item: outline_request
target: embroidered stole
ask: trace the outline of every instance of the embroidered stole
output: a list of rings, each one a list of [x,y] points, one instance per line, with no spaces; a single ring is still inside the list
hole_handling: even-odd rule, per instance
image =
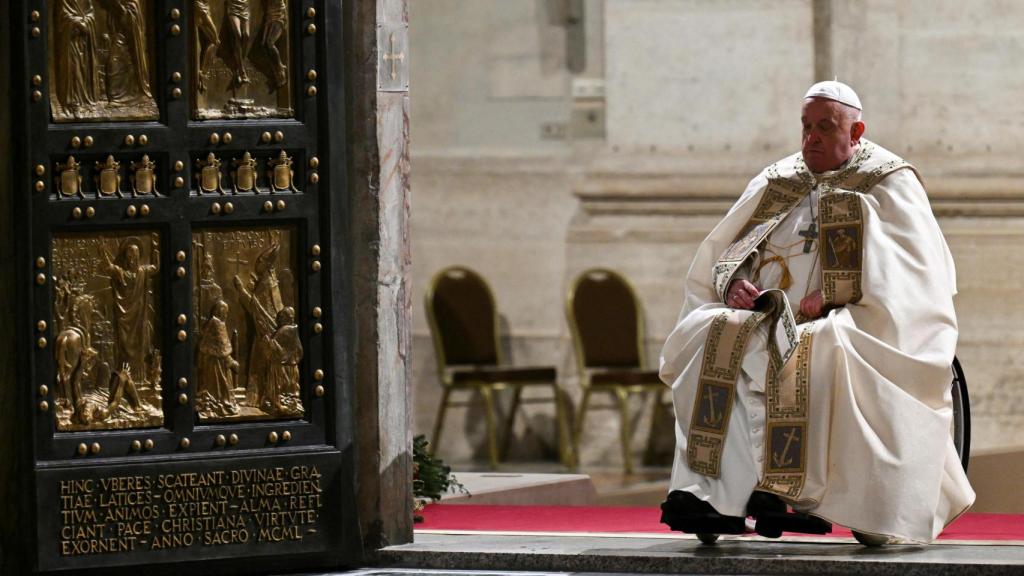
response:
[[[721,460],[735,393],[735,386],[741,367],[744,351],[750,335],[768,316],[762,311],[726,310],[713,319],[705,345],[699,381],[690,424],[687,454],[689,467],[696,472],[716,478],[720,475]]]
[[[771,326],[768,342],[769,359],[766,380],[766,412],[764,472],[758,488],[797,500],[805,484],[813,321],[797,327],[785,295],[781,290],[768,290],[759,297],[754,310],[726,309],[713,320],[707,337],[689,431],[687,457],[691,470],[715,478],[720,476],[722,454],[735,395],[735,388],[749,336],[767,321]],[[818,181],[805,166],[799,153],[770,166],[766,173],[769,182],[755,210],[733,243],[724,251],[713,268],[713,285],[722,303],[737,271],[757,254],[757,248],[815,186],[818,190],[819,248],[822,291],[825,310],[859,301],[862,295],[863,223],[861,196],[891,172],[911,166],[899,157],[864,139],[846,167]]]

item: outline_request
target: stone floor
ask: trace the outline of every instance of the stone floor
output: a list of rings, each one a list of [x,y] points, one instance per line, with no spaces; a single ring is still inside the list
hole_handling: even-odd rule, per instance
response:
[[[716,546],[704,546],[692,539],[675,537],[563,536],[554,535],[432,534],[416,534],[415,543],[387,548],[380,555],[380,567],[344,572],[345,576],[579,576],[642,574],[655,575],[678,574],[856,574],[917,576],[1012,574],[1024,574],[1024,546],[975,544],[934,544],[930,546],[891,546],[869,549],[851,541],[825,542],[721,541]],[[576,472],[590,475],[597,493],[597,505],[657,506],[665,496],[670,472],[668,468],[645,468],[627,476],[619,468],[587,468]],[[504,463],[501,472],[567,472],[554,463]]]
[[[376,569],[367,569],[341,573],[336,573],[310,576],[426,576],[502,576],[506,575],[525,576],[567,576],[571,574],[579,576],[585,573],[551,572],[525,572],[491,571],[447,570],[414,569],[400,568],[378,568]],[[609,576],[607,572],[604,576]]]
[[[635,537],[521,536],[417,534],[415,543],[387,548],[381,552],[381,565],[394,568],[415,568],[441,570],[488,570],[503,574],[521,574],[515,571],[539,571],[544,574],[618,573],[623,574],[893,574],[901,576],[960,574],[974,575],[1024,573],[1024,546],[934,544],[930,546],[894,546],[867,548],[855,543],[818,543],[723,541],[713,546],[705,546],[692,539]]]
[[[405,569],[401,568],[393,569],[382,568],[378,569],[370,569],[339,573],[334,573],[309,576],[628,576],[624,573],[571,572],[530,572],[501,570],[501,571],[438,570],[414,569]]]

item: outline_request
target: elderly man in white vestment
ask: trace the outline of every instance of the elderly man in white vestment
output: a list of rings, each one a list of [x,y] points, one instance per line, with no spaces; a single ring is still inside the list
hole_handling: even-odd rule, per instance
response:
[[[850,87],[838,82],[822,82],[809,89],[802,107],[802,150],[761,171],[698,249],[686,280],[684,309],[661,354],[661,379],[672,387],[677,423],[677,448],[669,497],[662,506],[664,522],[679,531],[712,534],[744,532],[752,516],[756,532],[776,538],[784,531],[825,533],[834,522],[875,538],[928,543],[975,500],[951,439],[950,368],[957,340],[954,265],[916,170],[901,158],[862,137],[865,130],[860,100]]]

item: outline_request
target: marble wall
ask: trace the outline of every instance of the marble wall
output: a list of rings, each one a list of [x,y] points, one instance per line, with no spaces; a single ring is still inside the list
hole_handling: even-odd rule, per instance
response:
[[[674,322],[682,299],[681,285],[695,247],[761,167],[798,149],[800,98],[812,81],[835,75],[857,88],[864,104],[869,137],[904,156],[923,171],[936,213],[958,264],[960,352],[971,388],[976,449],[1024,445],[1024,363],[1016,352],[1024,345],[1024,308],[1016,294],[1024,268],[1024,193],[1018,149],[1023,138],[1024,26],[1024,5],[1002,2],[859,0],[700,1],[696,0],[482,0],[410,3],[412,62],[412,182],[414,431],[431,431],[440,391],[421,297],[432,275],[445,265],[462,264],[476,268],[491,282],[502,314],[505,343],[515,364],[558,365],[564,389],[579,398],[563,309],[566,286],[581,270],[598,265],[616,268],[633,281],[646,309],[650,363]],[[440,452],[458,463],[485,456],[479,405],[451,411]],[[551,408],[532,405],[516,426],[517,458],[554,457]],[[589,419],[581,448],[583,464],[618,464],[618,427],[611,411]],[[636,455],[644,450],[650,423],[642,419],[633,436]],[[586,53],[586,67],[570,71],[568,54]],[[582,38],[573,28],[582,7],[585,30]],[[671,432],[654,422],[662,446]],[[579,127],[581,116],[601,126]],[[638,416],[649,411],[637,401]]]

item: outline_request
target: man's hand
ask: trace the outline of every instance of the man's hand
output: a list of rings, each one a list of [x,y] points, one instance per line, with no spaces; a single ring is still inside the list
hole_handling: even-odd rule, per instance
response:
[[[754,301],[760,294],[760,290],[754,285],[748,281],[743,279],[739,279],[733,281],[730,285],[727,294],[725,303],[733,308],[752,309],[754,305]]]
[[[821,316],[824,303],[822,294],[820,290],[816,290],[802,299],[800,303],[800,311],[803,316],[809,320],[817,318]]]

